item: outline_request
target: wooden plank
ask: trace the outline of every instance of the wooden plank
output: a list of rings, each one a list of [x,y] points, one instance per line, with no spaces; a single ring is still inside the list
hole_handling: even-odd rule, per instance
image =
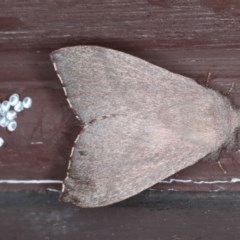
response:
[[[240,202],[239,193],[183,193],[177,193],[165,194],[154,191],[154,193],[148,191],[139,196],[117,205],[109,207],[94,209],[80,209],[70,205],[62,204],[57,201],[58,193],[14,192],[0,192],[0,214],[2,218],[0,224],[1,238],[7,240],[17,239],[21,240],[40,239],[73,239],[85,239],[89,240],[98,239],[120,239],[134,239],[145,240],[162,239],[181,240],[204,239],[220,240],[231,239],[239,239],[240,229],[238,221],[240,214]]]
[[[218,1],[194,0],[190,2],[165,0],[165,1],[146,0],[120,1],[75,0],[63,1],[6,1],[0,1],[0,100],[5,100],[12,92],[18,92],[21,96],[30,95],[33,99],[33,108],[18,116],[19,127],[16,132],[9,134],[4,129],[0,129],[0,135],[6,140],[6,145],[0,149],[0,189],[8,189],[48,187],[60,188],[60,184],[42,184],[11,184],[3,180],[61,180],[65,177],[69,153],[75,137],[80,128],[80,124],[69,109],[62,90],[49,58],[49,54],[52,50],[67,46],[85,44],[95,44],[121,50],[139,57],[170,70],[193,78],[204,85],[209,72],[211,72],[210,87],[225,93],[234,85],[230,97],[236,106],[240,105],[239,61],[240,49],[239,36],[240,5],[235,1]],[[219,159],[226,173],[220,167],[217,162],[202,161],[172,177],[181,182],[162,183],[154,187],[158,189],[194,190],[239,190],[240,171],[238,145],[236,150],[223,152]]]

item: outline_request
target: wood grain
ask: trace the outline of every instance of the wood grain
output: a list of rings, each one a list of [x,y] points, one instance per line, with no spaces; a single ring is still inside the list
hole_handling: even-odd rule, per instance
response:
[[[229,96],[236,106],[240,106],[240,73],[239,69],[240,59],[240,3],[236,0],[210,1],[202,0],[184,1],[156,0],[110,1],[104,0],[100,2],[95,0],[81,1],[72,0],[46,1],[6,0],[0,2],[0,100],[4,99],[14,92],[18,92],[21,96],[30,95],[34,100],[32,109],[24,112],[18,119],[19,127],[17,131],[10,135],[4,129],[0,129],[0,133],[7,143],[0,151],[0,171],[1,179],[51,179],[60,180],[65,177],[68,159],[73,141],[80,127],[69,109],[59,82],[51,64],[49,57],[50,52],[61,47],[85,44],[104,46],[127,52],[174,72],[193,78],[204,85],[209,72],[211,72],[210,87],[225,93],[235,84]],[[202,182],[209,181],[213,184],[176,183],[163,183],[156,187],[161,189],[194,190],[239,190],[239,182],[231,182],[232,178],[240,178],[239,152],[238,147],[233,151],[226,151],[221,154],[219,159],[227,174],[222,171],[217,162],[202,162],[177,174],[172,178]],[[40,185],[10,185],[0,184],[0,189],[13,188],[36,188]],[[214,184],[217,179],[227,183]],[[30,143],[42,141],[40,145]]]
[[[51,240],[57,239],[62,240],[69,239],[73,240],[84,239],[88,240],[123,239],[130,240],[134,239],[143,240],[169,239],[170,240],[192,240],[205,239],[220,240],[231,239],[238,240],[240,232],[239,225],[240,203],[239,194],[233,193],[177,193],[165,194],[151,191],[140,195],[121,204],[105,208],[91,209],[80,209],[67,204],[64,205],[58,202],[58,194],[54,193],[18,192],[0,192],[0,214],[3,218],[0,224],[1,234],[1,238],[5,240],[19,239],[20,240],[29,240],[34,239],[38,240],[47,239]]]

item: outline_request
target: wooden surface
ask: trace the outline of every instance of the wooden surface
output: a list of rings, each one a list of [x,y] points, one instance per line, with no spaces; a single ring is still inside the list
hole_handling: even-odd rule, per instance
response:
[[[141,240],[205,240],[209,239],[214,240],[224,240],[228,239],[235,240],[239,240],[240,229],[239,225],[240,203],[239,194],[233,193],[184,193],[160,194],[156,191],[152,192],[148,191],[136,197],[120,204],[105,208],[91,209],[80,209],[68,204],[62,204],[57,201],[58,194],[54,193],[18,192],[0,192],[0,215],[2,218],[0,223],[1,235],[1,239],[8,240],[18,239],[19,240],[29,240],[33,239],[38,240],[63,240],[67,239],[76,240],[82,239],[89,240],[104,240],[108,239],[121,240],[130,240],[134,239]]]
[[[4,147],[0,149],[0,189],[31,189],[51,187],[60,189],[61,181],[65,176],[71,147],[80,127],[67,105],[60,83],[55,73],[49,57],[50,52],[61,47],[85,44],[93,44],[117,49],[132,54],[171,71],[193,78],[200,83],[205,84],[209,72],[211,72],[209,86],[225,94],[233,86],[230,97],[236,106],[240,106],[240,13],[240,3],[236,0],[210,1],[204,0],[182,1],[158,0],[110,1],[99,1],[95,0],[81,1],[72,0],[46,1],[6,1],[0,1],[0,100],[5,100],[12,92],[17,92],[23,97],[27,95],[33,97],[33,107],[18,116],[18,130],[10,135],[5,129],[0,128],[0,135],[5,139],[6,143]],[[222,169],[216,161],[203,161],[175,175],[170,179],[153,187],[157,189],[190,190],[240,190],[240,157],[237,144],[236,150],[224,151],[219,158]],[[48,180],[44,182],[35,182],[31,180]]]

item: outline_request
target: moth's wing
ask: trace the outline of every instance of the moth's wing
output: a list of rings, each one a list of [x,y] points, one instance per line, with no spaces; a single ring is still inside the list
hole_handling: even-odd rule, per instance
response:
[[[70,201],[79,206],[86,207],[104,206],[127,198],[151,186],[159,181],[192,164],[209,153],[217,149],[231,133],[232,127],[225,117],[233,112],[229,103],[215,92],[203,88],[190,79],[171,73],[166,70],[129,55],[105,48],[84,46],[63,49],[53,52],[52,57],[57,71],[65,86],[69,98],[74,108],[86,125],[76,143],[68,175],[64,183],[65,188],[62,197],[65,201]]]
[[[76,47],[69,47],[54,51],[51,55],[54,65],[59,77],[64,85],[68,96],[74,108],[86,125],[95,118],[111,114],[117,114],[135,110],[145,110],[152,112],[158,108],[159,104],[164,104],[169,107],[182,102],[191,101],[197,95],[203,94],[204,89],[193,81],[180,75],[174,74],[164,69],[151,64],[143,60],[121,52],[101,47],[93,46],[80,46]]]
[[[147,119],[140,118],[132,113],[127,115],[118,115],[97,121],[84,130],[80,135],[75,148],[68,175],[64,182],[65,188],[61,198],[66,202],[71,202],[82,207],[94,207],[105,206],[122,200],[134,195],[155,184],[159,181],[194,163],[199,159],[205,155],[205,153],[201,146],[187,142],[181,141],[174,131],[163,127],[161,123]]]

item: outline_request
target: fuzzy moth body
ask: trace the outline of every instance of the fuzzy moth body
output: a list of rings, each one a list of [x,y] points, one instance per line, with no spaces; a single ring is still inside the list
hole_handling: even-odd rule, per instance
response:
[[[124,53],[110,49],[96,46],[78,46],[59,49],[50,54],[58,75],[64,86],[64,90],[70,105],[74,110],[78,118],[84,122],[85,126],[75,141],[71,154],[71,161],[61,197],[63,201],[71,202],[80,207],[94,207],[105,206],[120,201],[136,194],[177,172],[195,163],[206,155],[219,149],[232,135],[239,124],[239,113],[232,106],[228,99],[217,92],[203,87],[191,79],[171,72],[140,59]]]

